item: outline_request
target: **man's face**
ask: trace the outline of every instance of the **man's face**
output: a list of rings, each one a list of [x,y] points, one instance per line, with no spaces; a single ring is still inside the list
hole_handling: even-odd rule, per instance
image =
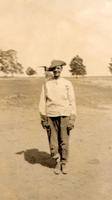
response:
[[[62,66],[56,66],[53,70],[54,78],[59,78],[62,70]]]

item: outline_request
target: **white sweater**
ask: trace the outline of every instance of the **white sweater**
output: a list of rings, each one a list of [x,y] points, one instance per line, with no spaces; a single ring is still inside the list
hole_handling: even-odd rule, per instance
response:
[[[63,78],[58,78],[60,79],[52,79],[45,82],[42,87],[42,90],[40,98],[39,109],[40,114],[43,115],[50,117],[65,116],[76,115],[76,104],[74,90],[71,82]]]

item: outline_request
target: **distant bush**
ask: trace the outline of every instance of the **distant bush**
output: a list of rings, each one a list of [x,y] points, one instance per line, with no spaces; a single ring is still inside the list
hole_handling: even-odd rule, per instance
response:
[[[26,69],[26,73],[29,77],[30,76],[37,74],[37,73],[33,68],[29,67]]]

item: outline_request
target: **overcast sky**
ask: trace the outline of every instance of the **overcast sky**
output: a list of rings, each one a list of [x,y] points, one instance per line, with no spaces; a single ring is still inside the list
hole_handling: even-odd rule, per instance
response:
[[[106,75],[110,74],[107,66],[112,56],[112,0],[45,0],[0,0],[0,49],[4,50],[13,49],[17,50],[18,54],[18,58],[21,63],[26,67],[31,66],[37,69],[37,66],[42,65],[49,65],[52,59],[63,59],[68,65],[73,57],[77,54],[82,57],[87,68],[88,75]]]

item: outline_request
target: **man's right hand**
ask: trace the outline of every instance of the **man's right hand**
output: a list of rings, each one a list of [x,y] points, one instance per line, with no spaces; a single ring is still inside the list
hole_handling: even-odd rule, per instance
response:
[[[41,124],[44,129],[50,128],[49,127],[48,121],[45,121],[41,120]]]
[[[41,124],[44,129],[49,128],[48,119],[48,117],[44,115],[41,115]]]

